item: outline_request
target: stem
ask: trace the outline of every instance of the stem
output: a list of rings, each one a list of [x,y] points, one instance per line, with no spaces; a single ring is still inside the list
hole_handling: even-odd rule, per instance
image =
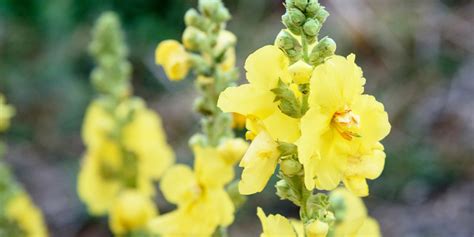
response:
[[[309,62],[308,49],[308,45],[305,33],[301,34],[301,38],[303,51],[303,58],[305,62]]]

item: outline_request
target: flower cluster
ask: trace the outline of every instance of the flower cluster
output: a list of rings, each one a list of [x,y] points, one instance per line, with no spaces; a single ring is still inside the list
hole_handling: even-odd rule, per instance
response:
[[[306,236],[310,237],[339,236],[365,236],[376,237],[381,236],[380,230],[377,221],[367,215],[367,211],[362,200],[347,190],[342,188],[338,188],[330,193],[330,200],[332,208],[336,214],[334,221],[334,227],[330,229],[328,223],[317,220],[305,226],[300,221],[288,219],[280,215],[268,215],[267,217],[261,208],[258,209],[257,214],[262,224],[263,230],[261,236],[268,237],[276,237],[280,236],[295,237],[302,237]]]
[[[150,224],[151,232],[165,236],[211,236],[219,226],[226,227],[233,222],[235,209],[233,201],[225,187],[234,177],[234,173],[233,168],[235,163],[239,161],[247,148],[247,143],[240,139],[229,139],[217,148],[194,145],[193,150],[195,155],[194,170],[184,165],[175,165],[166,172],[160,183],[161,190],[168,201],[178,206],[177,209],[154,219]]]
[[[154,112],[147,108],[144,101],[137,97],[130,96],[131,89],[129,80],[130,66],[126,59],[127,53],[118,19],[114,13],[105,13],[99,19],[93,31],[94,38],[90,46],[90,50],[98,65],[91,75],[92,81],[100,96],[92,102],[87,110],[82,131],[82,137],[87,149],[78,178],[78,192],[80,197],[87,205],[89,212],[94,215],[110,215],[109,220],[112,231],[118,236],[144,231],[149,220],[157,215],[157,211],[151,199],[155,193],[154,184],[174,161],[174,153],[166,141],[160,118]]]
[[[334,215],[341,215],[341,209],[332,209],[332,202],[326,194],[313,194],[314,190],[335,190],[342,182],[351,195],[367,196],[369,192],[366,179],[376,179],[381,173],[384,166],[385,155],[383,145],[379,142],[390,132],[390,125],[383,105],[370,95],[364,94],[365,79],[361,69],[355,62],[355,55],[343,56],[335,55],[336,46],[333,40],[327,37],[318,40],[319,31],[329,14],[316,0],[286,0],[286,12],[281,19],[287,28],[281,31],[276,38],[274,45],[267,45],[257,50],[247,58],[245,65],[247,84],[228,88],[221,93],[218,100],[218,107],[225,112],[236,113],[246,117],[246,138],[253,141],[240,163],[243,170],[239,186],[240,193],[247,195],[261,192],[279,164],[278,176],[281,180],[276,183],[277,194],[280,198],[289,200],[300,207],[301,224],[293,224],[281,216],[267,216],[259,209],[258,215],[262,221],[264,232],[261,236],[275,236],[282,232],[290,236],[338,236],[357,235],[373,230],[374,223],[370,220],[350,230],[344,230],[345,222],[356,225],[348,214],[341,223]],[[354,212],[361,212],[355,203]],[[335,191],[335,197],[344,191]]]
[[[28,195],[12,176],[7,166],[2,159],[4,145],[0,140],[0,236],[19,237],[46,237],[48,234],[41,211],[36,207]],[[10,119],[14,114],[14,108],[11,106],[6,104],[3,95],[0,93],[0,132],[5,131],[8,127],[10,123]]]
[[[292,33],[285,32],[277,37],[276,44],[262,47],[248,57],[245,64],[248,84],[226,89],[219,97],[218,105],[223,111],[238,113],[247,117],[247,139],[254,139],[241,164],[244,169],[240,186],[241,193],[248,194],[259,192],[263,189],[279,162],[280,168],[287,176],[296,175],[300,172],[304,172],[304,182],[307,189],[334,190],[342,180],[346,187],[359,196],[369,195],[366,179],[376,179],[383,169],[385,155],[380,141],[390,132],[390,126],[387,115],[382,104],[376,101],[373,96],[363,94],[365,79],[362,75],[362,71],[355,63],[355,55],[344,57],[335,55],[330,56],[321,51],[321,44],[326,45],[328,40],[315,41],[307,47],[312,53],[307,57],[304,51],[296,62],[285,43],[288,36],[295,45],[307,45],[311,42],[306,31],[308,22],[318,22],[318,26],[324,21],[317,16],[325,15],[325,10],[315,1],[287,1],[287,12],[283,17],[283,21]],[[321,60],[311,60],[312,55],[327,55]],[[306,23],[301,23],[296,17],[306,18]],[[302,39],[295,38],[291,34],[300,34]],[[320,10],[315,13],[311,12],[313,8]],[[294,26],[298,22],[299,28]]]

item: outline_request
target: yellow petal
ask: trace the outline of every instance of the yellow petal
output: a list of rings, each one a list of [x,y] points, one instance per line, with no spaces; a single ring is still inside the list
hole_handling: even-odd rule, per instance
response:
[[[362,138],[358,139],[362,142],[370,145],[383,139],[389,133],[391,128],[390,124],[388,120],[388,114],[384,110],[384,106],[379,102],[372,96],[368,95],[363,95],[356,98],[352,106],[351,107],[355,114],[359,115],[360,118],[358,132]]]
[[[40,210],[33,204],[31,200],[26,193],[22,192],[9,199],[7,203],[2,203],[2,205],[5,205],[5,213],[1,213],[4,215],[10,220],[14,223],[18,224],[21,230],[25,231],[25,236],[30,237],[44,237],[48,236],[47,230],[44,221],[43,217]]]
[[[345,187],[349,190],[355,195],[361,197],[363,197],[368,196],[369,192],[367,183],[365,178],[361,176],[349,176],[344,178],[344,183]]]
[[[300,125],[299,120],[288,116],[282,113],[280,110],[276,110],[272,115],[262,121],[263,124],[266,130],[274,140],[292,143],[298,139],[300,135],[300,131],[299,127]]]
[[[382,236],[381,234],[379,225],[375,219],[371,218],[366,218],[364,222],[357,232],[357,233],[352,236],[354,237],[363,236],[378,237]]]
[[[257,215],[261,222],[263,231],[260,237],[297,237],[296,233],[291,225],[289,220],[279,214],[275,215],[270,215],[266,216],[262,209],[259,206],[257,210]]]
[[[298,149],[299,161],[304,165],[305,177],[305,184],[308,189],[311,190],[313,189],[315,185],[314,181],[316,164],[315,162],[319,159],[321,159],[321,147],[323,143],[322,138],[323,134],[329,129],[330,119],[331,118],[321,113],[318,108],[312,108],[301,118],[301,136],[297,143]]]
[[[195,171],[199,184],[208,188],[221,188],[233,179],[234,175],[233,166],[227,163],[226,160],[221,157],[219,152],[216,148],[195,146],[193,148],[195,156]]]
[[[111,116],[102,106],[99,101],[94,101],[96,102],[91,103],[88,108],[84,119],[84,123],[82,129],[82,137],[85,144],[89,147],[93,147],[97,146],[100,141],[107,138],[114,127],[114,122]]]
[[[312,73],[313,69],[314,68],[303,61],[299,61],[293,64],[288,68],[289,72],[292,77],[294,83],[301,84],[309,83]]]
[[[180,205],[188,202],[193,200],[200,195],[202,191],[200,190],[198,182],[192,170],[188,167],[184,165],[175,165],[168,170],[163,177],[160,183],[160,187],[163,194],[168,201],[175,204]]]
[[[218,149],[219,154],[229,165],[233,165],[241,160],[247,150],[249,146],[249,144],[242,139],[238,138],[234,138],[236,139],[229,139],[219,146]]]
[[[182,46],[178,41],[174,40],[165,40],[160,43],[156,49],[155,54],[155,62],[162,65],[166,63],[171,55],[175,52],[181,50]]]
[[[266,90],[262,90],[250,84],[245,84],[238,87],[230,87],[223,91],[220,95],[218,101],[218,106],[222,111],[227,112],[232,112],[241,114],[245,116],[254,116],[262,119],[268,116],[278,109],[277,104],[273,102],[275,95],[271,92]]]
[[[183,46],[178,42],[174,40],[165,40],[159,44],[155,52],[155,59],[156,63],[162,65],[169,79],[174,80],[179,80],[184,78],[187,74],[190,68],[188,60],[189,56]]]
[[[380,176],[383,170],[385,161],[385,154],[383,150],[383,145],[378,142],[375,146],[367,151],[356,151],[352,154],[349,155],[348,162],[345,173],[343,173],[347,176],[353,176],[357,175],[362,176],[369,179],[375,179]]]
[[[356,233],[363,224],[367,217],[367,211],[364,204],[361,199],[353,194],[349,191],[343,188],[338,188],[330,193],[330,203],[343,203],[343,219],[336,225],[335,230],[335,236],[348,236],[352,234]]]
[[[171,166],[174,161],[174,154],[171,148],[166,141],[166,136],[161,121],[158,115],[144,107],[144,108],[134,110],[132,121],[123,128],[123,143],[127,150],[131,151],[138,156],[137,158],[140,162],[140,172],[155,180],[159,178],[167,168]]]
[[[332,114],[336,111],[343,109],[345,105],[350,105],[355,97],[359,96],[363,91],[363,85],[365,84],[365,80],[362,76],[362,70],[353,62],[353,56],[349,56],[348,59],[340,56],[333,56],[324,63],[318,66],[314,71],[311,80],[310,91],[310,104],[313,105],[318,104],[322,110],[326,110]]]
[[[261,48],[257,50],[248,57],[245,63],[245,68],[247,72],[246,77],[249,82],[254,86],[262,90],[268,91],[272,89],[277,87],[278,80],[280,79],[286,82],[290,82],[290,77],[288,71],[289,60],[283,52],[277,47],[272,45],[268,45]]]
[[[138,192],[130,190],[122,192],[114,203],[110,211],[109,224],[114,234],[118,235],[127,233],[128,232],[141,229],[146,227],[148,221],[157,215],[157,211],[155,205],[149,197],[141,194]]]
[[[265,132],[260,132],[253,141],[243,158],[240,164],[240,166],[244,168],[239,186],[239,190],[241,194],[247,195],[262,191],[271,176],[274,172],[280,154],[278,150],[278,144]]]

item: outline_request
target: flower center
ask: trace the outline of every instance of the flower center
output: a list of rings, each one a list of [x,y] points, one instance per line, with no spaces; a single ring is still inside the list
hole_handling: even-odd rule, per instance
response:
[[[352,110],[348,108],[345,108],[344,110],[336,112],[333,116],[332,121],[333,122],[331,122],[333,126],[339,133],[343,138],[349,141],[351,141],[353,137],[360,137],[360,135],[352,131],[351,130],[355,128],[358,128],[360,123],[360,116],[352,112]]]

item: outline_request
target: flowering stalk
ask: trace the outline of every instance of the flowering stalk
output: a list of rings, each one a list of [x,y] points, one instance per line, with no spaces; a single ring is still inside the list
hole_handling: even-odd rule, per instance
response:
[[[41,211],[37,208],[23,188],[15,179],[9,170],[8,166],[3,162],[3,156],[6,150],[5,144],[0,139],[0,236],[19,237],[46,237],[48,234]],[[5,131],[9,126],[11,117],[14,115],[15,111],[13,107],[5,103],[5,100],[2,94],[0,94],[0,132]]]
[[[218,101],[218,107],[227,112],[239,113],[247,118],[247,138],[253,141],[239,165],[244,168],[239,186],[240,193],[247,195],[261,192],[279,164],[278,176],[281,180],[276,183],[277,194],[280,198],[289,200],[300,207],[300,223],[292,224],[282,216],[266,216],[261,209],[257,213],[262,222],[265,236],[275,236],[279,233],[285,233],[289,236],[323,236],[335,234],[339,236],[356,234],[362,225],[340,232],[334,230],[343,229],[339,224],[346,218],[345,211],[354,208],[342,201],[344,208],[335,208],[328,195],[321,193],[314,194],[314,190],[334,190],[342,183],[353,195],[368,196],[368,187],[366,179],[376,179],[383,170],[385,155],[381,141],[390,132],[390,125],[384,107],[372,96],[363,94],[365,79],[352,54],[346,57],[335,55],[336,46],[333,40],[327,37],[319,39],[319,32],[329,13],[315,0],[285,0],[286,13],[282,17],[282,21],[287,28],[279,32],[274,45],[267,45],[257,50],[247,58],[245,67],[249,84],[228,88],[222,92]]]
[[[91,75],[92,83],[99,95],[90,105],[85,116],[83,130],[83,139],[87,149],[78,179],[78,192],[80,197],[87,205],[89,212],[94,215],[109,215],[109,225],[116,236],[132,236],[141,235],[146,232],[146,225],[149,220],[157,215],[157,210],[151,199],[155,194],[154,183],[174,161],[174,155],[165,138],[160,118],[153,112],[146,108],[145,102],[140,98],[132,96],[130,82],[131,66],[127,60],[128,50],[125,44],[118,17],[113,13],[109,12],[103,14],[98,20],[93,30],[93,39],[90,45],[89,50],[97,64]]]
[[[234,85],[238,78],[238,71],[235,67],[235,51],[236,37],[230,32],[225,30],[226,23],[231,17],[227,9],[220,0],[199,0],[198,9],[191,9],[187,11],[184,18],[186,25],[182,38],[182,45],[174,40],[167,40],[160,43],[156,51],[156,63],[162,66],[166,74],[170,80],[183,80],[191,70],[196,79],[195,84],[200,94],[194,104],[194,109],[202,116],[201,123],[201,131],[193,136],[189,142],[195,154],[194,171],[183,165],[178,165],[168,171],[160,185],[166,199],[178,206],[177,210],[157,218],[151,225],[155,232],[164,236],[174,236],[178,235],[189,236],[195,235],[204,236],[226,236],[226,227],[232,223],[235,210],[244,202],[244,198],[237,192],[237,186],[233,183],[229,184],[234,175],[233,167],[242,157],[248,145],[241,139],[234,138],[232,127],[232,118],[230,113],[223,113],[221,109],[216,106],[220,93],[227,88]],[[174,189],[174,186],[189,185],[195,189],[194,194],[181,197],[182,191]],[[214,181],[208,180],[207,175],[219,177]],[[203,208],[208,208],[215,211],[206,213]]]

